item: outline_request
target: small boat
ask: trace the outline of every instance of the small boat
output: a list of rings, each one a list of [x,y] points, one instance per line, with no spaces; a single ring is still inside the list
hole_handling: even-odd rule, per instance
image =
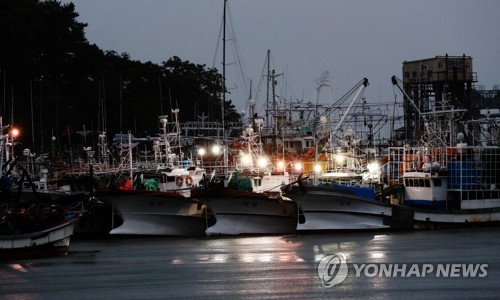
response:
[[[9,211],[4,215],[0,223],[0,260],[8,260],[32,258],[59,256],[67,254],[71,236],[78,219],[75,215],[66,214],[60,211],[49,208],[42,211],[35,212],[27,210]]]

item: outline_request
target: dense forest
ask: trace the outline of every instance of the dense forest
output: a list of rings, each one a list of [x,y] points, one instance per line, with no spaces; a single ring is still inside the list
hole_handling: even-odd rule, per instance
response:
[[[131,131],[136,136],[155,135],[158,131],[158,115],[169,114],[172,108],[180,108],[180,122],[194,120],[203,113],[209,116],[208,121],[220,121],[222,96],[224,90],[222,76],[218,70],[184,60],[175,56],[160,64],[133,60],[127,53],[118,54],[114,51],[103,51],[97,45],[89,43],[85,36],[85,24],[77,21],[78,14],[73,3],[62,5],[59,1],[21,0],[1,0],[0,5],[0,78],[1,96],[0,113],[3,117],[3,125],[11,124],[20,127],[23,133],[20,139],[23,148],[28,148],[37,153],[49,151],[55,142],[60,147],[65,144],[81,142],[83,135],[77,133],[85,128],[93,133],[85,138],[92,141],[97,132],[104,131],[111,137],[116,133]],[[225,121],[238,121],[239,116],[230,100],[225,101]]]

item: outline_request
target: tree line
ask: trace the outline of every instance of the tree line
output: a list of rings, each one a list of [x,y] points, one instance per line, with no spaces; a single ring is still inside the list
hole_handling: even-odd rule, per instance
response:
[[[217,69],[187,61],[175,56],[160,64],[134,60],[126,53],[119,54],[114,51],[103,51],[95,44],[89,43],[84,34],[87,24],[76,21],[78,14],[73,3],[65,4],[52,0],[2,0],[0,4],[0,113],[3,117],[3,123],[21,127],[23,132],[21,140],[24,148],[30,148],[39,153],[50,150],[55,139],[59,145],[80,138],[75,132],[83,130],[83,126],[94,133],[105,130],[109,135],[130,131],[138,136],[155,135],[158,131],[158,115],[169,115],[171,108],[180,108],[180,122],[194,120],[203,113],[209,116],[208,121],[222,121],[221,105],[224,88],[222,76]],[[226,100],[224,120],[229,121],[238,121],[240,117],[230,100]]]

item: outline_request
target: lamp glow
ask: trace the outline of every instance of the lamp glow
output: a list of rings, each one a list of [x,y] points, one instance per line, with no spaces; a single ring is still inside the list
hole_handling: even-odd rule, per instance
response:
[[[268,163],[266,158],[264,157],[260,157],[258,160],[258,166],[261,167],[266,167]]]
[[[219,145],[214,145],[211,150],[214,155],[218,155],[219,154],[221,149]]]
[[[346,158],[344,155],[340,154],[336,154],[335,157],[335,159],[336,163],[341,164],[343,164]]]
[[[19,129],[15,128],[14,128],[10,131],[10,135],[14,137],[15,137],[19,136],[20,132]]]
[[[241,159],[241,163],[244,165],[250,165],[250,164],[252,160],[251,156],[248,154],[244,154]]]
[[[379,168],[379,166],[377,162],[372,162],[367,165],[367,170],[368,168],[369,173],[373,173],[377,172],[377,171]]]

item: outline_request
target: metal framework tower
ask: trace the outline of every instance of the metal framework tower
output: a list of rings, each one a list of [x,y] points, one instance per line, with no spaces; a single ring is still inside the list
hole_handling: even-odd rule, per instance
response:
[[[403,87],[406,94],[411,98],[422,113],[443,110],[443,107],[451,104],[453,107],[467,109],[468,113],[463,118],[471,118],[477,109],[471,100],[472,96],[472,84],[477,81],[477,74],[473,72],[472,63],[472,57],[468,56],[449,56],[447,54],[444,56],[437,56],[433,58],[403,62]],[[404,102],[405,124],[405,132],[407,140],[417,140],[423,133],[425,122],[417,113],[416,109],[405,98]]]

